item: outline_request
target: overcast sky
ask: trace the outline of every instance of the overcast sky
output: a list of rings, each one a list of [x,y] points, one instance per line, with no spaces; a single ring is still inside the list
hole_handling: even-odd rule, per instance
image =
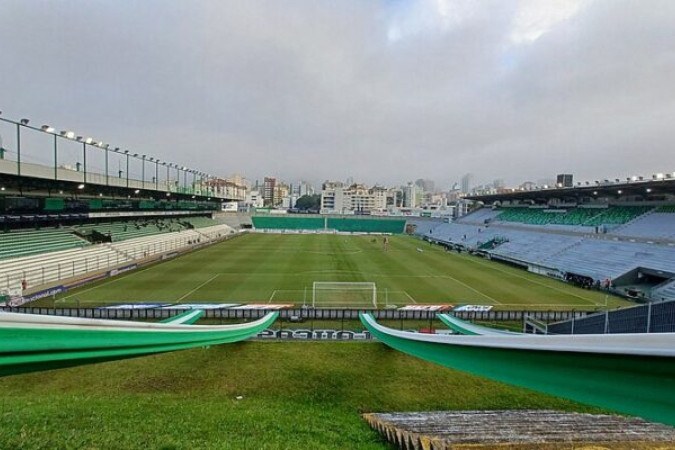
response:
[[[369,183],[393,184],[429,177],[445,188],[469,171],[482,183],[501,177],[511,184],[572,172],[579,181],[675,171],[675,0],[573,0],[467,1],[463,0],[207,1],[142,0],[76,1],[1,0],[0,5],[0,109],[7,118],[29,117],[36,124],[47,123],[126,148],[224,176],[238,172],[253,180],[269,174],[290,181],[352,178]]]

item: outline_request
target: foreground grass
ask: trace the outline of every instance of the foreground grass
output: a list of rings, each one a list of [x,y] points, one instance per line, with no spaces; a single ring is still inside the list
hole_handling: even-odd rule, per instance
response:
[[[383,251],[381,239],[369,236],[313,235],[274,235],[248,234],[178,258],[70,292],[55,299],[58,306],[96,306],[115,303],[134,302],[184,303],[197,302],[252,303],[311,303],[311,287],[314,281],[369,281],[377,284],[380,307],[387,303],[400,306],[414,303],[441,304],[487,304],[499,309],[567,309],[588,310],[629,305],[627,301],[599,292],[580,289],[565,283],[477,257],[447,252],[440,248],[407,236],[393,236],[388,251]],[[53,299],[44,299],[34,305],[54,306]],[[361,307],[370,305],[367,301]]]
[[[471,376],[430,364],[389,349],[379,343],[273,342],[247,342],[48,372],[0,378],[0,448],[155,448],[178,449],[211,448],[234,449],[278,449],[295,448],[330,449],[381,449],[390,448],[360,420],[360,412],[385,411],[548,408],[581,411],[596,411],[575,403]]]

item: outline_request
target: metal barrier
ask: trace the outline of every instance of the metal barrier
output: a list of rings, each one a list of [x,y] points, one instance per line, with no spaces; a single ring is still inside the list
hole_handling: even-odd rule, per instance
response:
[[[675,300],[653,303],[618,310],[592,314],[582,318],[575,318],[563,322],[548,324],[548,334],[592,334],[615,333],[646,333],[675,332]]]
[[[64,308],[28,307],[1,307],[1,311],[35,314],[112,319],[146,319],[151,320],[168,318],[183,312],[185,310],[156,308],[144,309],[75,308]],[[328,309],[294,308],[294,309],[280,309],[280,319],[284,320],[297,317],[306,320],[358,320],[359,313],[366,312],[371,314],[379,320],[435,320],[437,311],[418,311],[347,309]],[[587,313],[576,311],[464,311],[454,313],[456,317],[466,320],[493,321],[522,321],[526,316],[542,320],[559,320],[584,317]],[[209,319],[259,319],[269,312],[269,309],[246,309],[225,308],[221,309],[206,309],[203,317]]]

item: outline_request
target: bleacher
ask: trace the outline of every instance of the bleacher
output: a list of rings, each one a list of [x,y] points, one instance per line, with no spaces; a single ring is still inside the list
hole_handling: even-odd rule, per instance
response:
[[[651,292],[651,298],[658,300],[675,300],[675,279],[672,279],[654,288]]]
[[[190,224],[194,228],[202,228],[214,226],[220,224],[216,220],[206,217],[189,217],[182,219],[182,222]]]
[[[612,234],[621,236],[632,237],[675,240],[675,206],[669,207],[661,207],[655,212],[647,214],[634,220],[619,228],[612,230]]]
[[[0,233],[0,259],[14,258],[42,253],[83,247],[89,244],[88,242],[79,238],[67,229],[63,229],[49,228],[51,229],[31,230],[19,230]]]
[[[606,209],[602,214],[595,217],[584,224],[593,226],[598,225],[618,225],[625,224],[650,211],[654,207],[648,206],[613,206]]]
[[[147,236],[123,240],[118,242],[90,245],[86,247],[6,260],[0,267],[0,289],[13,288],[21,284],[21,280],[26,280],[30,288],[92,273],[172,251],[199,244],[204,244],[224,237],[233,232],[232,228],[223,224],[212,226],[174,232],[168,232]]]
[[[91,224],[72,227],[83,236],[93,236],[95,232],[110,238],[112,242],[116,242],[146,236],[163,233],[175,232],[185,230],[186,226],[176,219],[152,219],[150,220],[117,222],[109,223]]]
[[[454,223],[442,224],[424,233],[426,238],[445,244],[456,246],[475,251],[480,250],[502,259],[534,265],[589,277],[598,280],[613,279],[639,267],[668,272],[675,272],[675,246],[656,243],[645,239],[641,242],[617,239],[614,233],[649,238],[672,238],[675,234],[675,214],[667,211],[675,211],[675,208],[663,207],[654,212],[652,206],[638,207],[628,206],[600,211],[588,208],[589,212],[575,213],[576,218],[568,221],[572,224],[585,219],[593,214],[606,216],[606,220],[598,219],[598,223],[623,222],[627,224],[607,234],[579,233],[575,227],[565,229],[561,224],[515,227],[501,221],[493,221],[488,225],[477,225],[471,214]],[[529,220],[540,225],[549,220],[542,220],[544,212],[540,210],[533,212],[527,208],[518,208],[518,211],[506,213],[508,219]],[[653,294],[675,295],[675,284]],[[560,218],[562,213],[552,213]]]
[[[60,280],[84,275],[88,273],[126,263],[131,262],[131,258],[112,249],[109,245],[99,244],[80,248],[39,254],[6,260],[0,266],[0,289],[15,288],[20,285],[22,280],[26,280],[29,288],[55,282]]]
[[[537,226],[550,226],[561,225],[577,227],[592,227],[604,225],[620,225],[625,224],[654,209],[650,206],[611,206],[602,208],[594,207],[579,207],[555,209],[536,207],[509,207],[501,209],[499,214],[495,217],[495,221]],[[473,213],[461,221],[475,220],[470,216],[479,214]]]

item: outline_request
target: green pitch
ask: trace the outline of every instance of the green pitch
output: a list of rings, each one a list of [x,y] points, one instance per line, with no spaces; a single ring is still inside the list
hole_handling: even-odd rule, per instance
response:
[[[248,234],[160,264],[153,265],[119,277],[110,279],[69,292],[57,298],[56,306],[95,306],[125,302],[199,303],[204,302],[233,303],[276,303],[311,304],[314,281],[377,283],[377,306],[417,304],[474,304],[493,305],[498,309],[594,309],[627,305],[625,301],[599,292],[580,289],[555,280],[473,256],[446,252],[441,248],[407,236],[392,236],[385,251],[382,236]],[[373,307],[369,298],[363,305],[348,306]],[[51,299],[42,302],[51,305]]]

